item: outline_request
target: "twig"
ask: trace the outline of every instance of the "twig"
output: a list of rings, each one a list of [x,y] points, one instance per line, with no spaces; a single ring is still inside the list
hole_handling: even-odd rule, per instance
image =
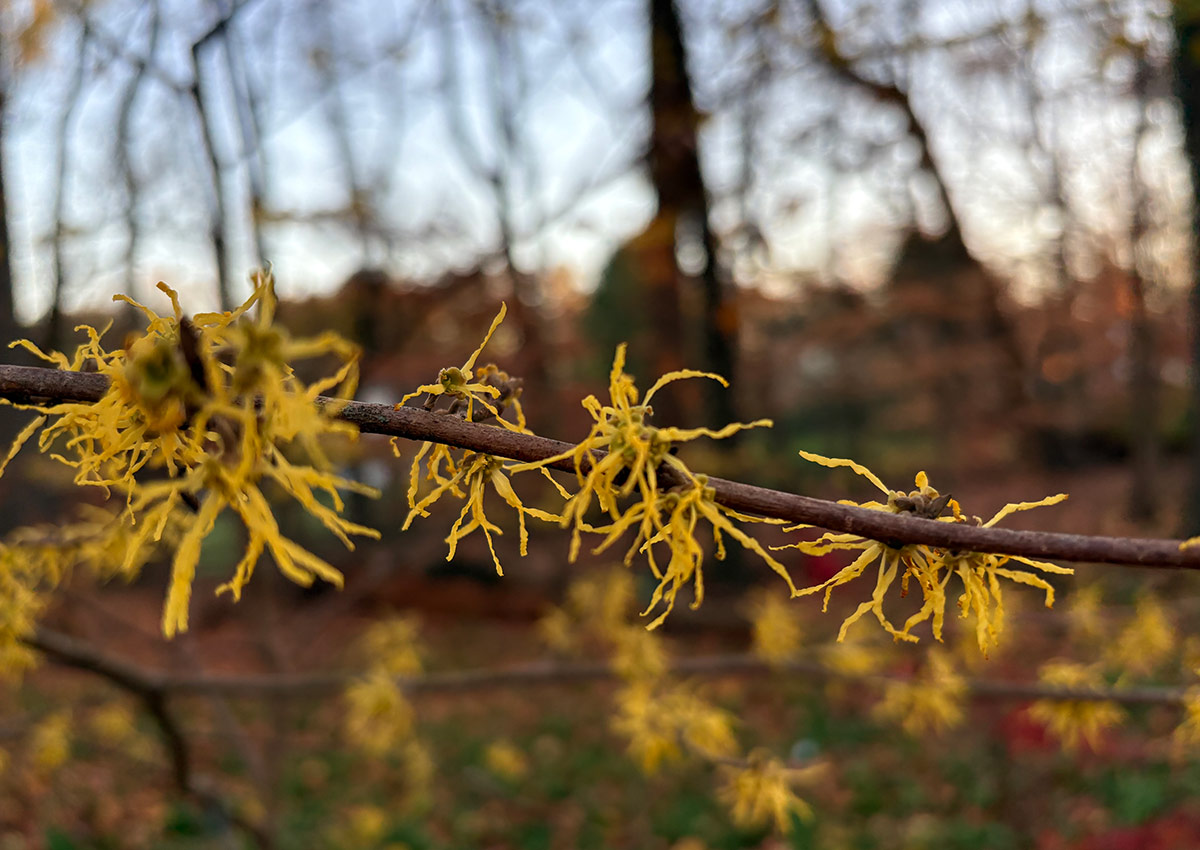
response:
[[[40,627],[34,636],[26,639],[26,643],[62,665],[96,674],[137,697],[158,727],[171,768],[173,782],[180,793],[219,810],[223,818],[249,835],[257,846],[266,850],[274,845],[272,837],[259,827],[234,811],[225,800],[198,781],[184,732],[168,705],[168,698],[175,690],[172,676],[155,673],[95,650],[71,637]]]
[[[1200,546],[1182,549],[1180,540],[1113,537],[987,528],[966,523],[949,523],[852,506],[713,477],[708,479],[719,503],[738,511],[856,535],[896,546],[919,544],[959,551],[999,553],[1044,560],[1101,563],[1131,566],[1200,569]],[[540,461],[573,449],[573,444],[506,430],[416,408],[321,398],[318,403],[334,406],[338,418],[356,425],[363,432],[434,442],[521,461]],[[107,377],[93,373],[78,373],[35,367],[0,365],[0,397],[20,402],[49,399],[96,402],[107,389]],[[566,459],[550,464],[551,468],[574,473],[573,461]],[[659,477],[670,485],[672,473],[664,468]]]

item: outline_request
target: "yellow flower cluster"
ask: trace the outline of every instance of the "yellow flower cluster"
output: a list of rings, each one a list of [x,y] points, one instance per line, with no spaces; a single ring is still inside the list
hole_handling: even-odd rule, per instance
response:
[[[401,677],[420,675],[424,666],[418,623],[414,618],[397,616],[384,619],[370,626],[357,643],[357,654],[369,660],[366,673],[352,682],[344,691],[345,710],[343,728],[346,738],[355,749],[370,759],[397,769],[405,782],[404,807],[418,810],[428,803],[435,765],[427,746],[417,735],[416,714],[402,687]]]
[[[357,642],[356,655],[367,660],[367,671],[343,690],[345,710],[342,720],[346,740],[376,768],[395,770],[404,782],[403,808],[410,810],[421,810],[429,804],[435,770],[433,758],[426,743],[418,736],[416,713],[402,686],[403,677],[418,676],[424,669],[423,653],[417,620],[398,616],[384,619],[371,625]]]
[[[1003,600],[1001,578],[1043,589],[1047,608],[1053,605],[1053,586],[1032,571],[1009,568],[1010,561],[1022,563],[1047,573],[1073,574],[1073,569],[1017,556],[948,551],[923,544],[894,545],[849,534],[827,533],[815,541],[795,543],[773,548],[796,548],[810,555],[821,555],[838,550],[858,551],[856,559],[824,583],[798,591],[801,596],[824,591],[824,611],[835,588],[853,581],[877,563],[875,584],[869,600],[864,602],[842,624],[837,640],[843,640],[850,626],[870,612],[895,640],[918,641],[911,629],[930,620],[935,639],[942,640],[948,585],[956,575],[963,586],[957,601],[962,617],[976,616],[976,637],[980,650],[986,653],[996,642],[1003,625]],[[956,501],[931,487],[926,474],[920,471],[915,478],[916,489],[908,492],[890,490],[872,471],[851,460],[826,457],[801,450],[802,458],[830,468],[848,467],[885,493],[887,501],[843,502],[867,509],[906,514],[940,522],[970,522],[990,528],[1012,513],[1061,502],[1068,497],[1062,493],[1036,502],[1009,503],[986,522],[977,517],[967,518]],[[914,578],[922,594],[923,605],[898,628],[892,624],[884,610],[885,597],[898,578],[905,594]],[[793,531],[809,527],[800,524],[784,530]],[[941,515],[949,508],[950,516]]]
[[[432,411],[441,397],[452,400],[447,413],[460,414],[468,421],[474,422],[492,418],[502,427],[519,432],[525,432],[525,421],[519,398],[519,384],[492,364],[475,370],[475,364],[483,350],[506,315],[506,305],[502,304],[483,340],[461,367],[447,367],[440,371],[437,383],[422,386],[401,398],[396,406],[397,410],[411,399],[426,394],[424,408]],[[512,406],[518,421],[514,424],[503,419],[503,409]],[[477,405],[484,411],[475,410]]]
[[[419,625],[417,619],[411,616],[391,616],[373,623],[366,631],[359,643],[362,654],[368,661],[370,667],[393,676],[415,675],[423,671],[422,649],[419,637]]]
[[[964,717],[964,700],[967,690],[966,682],[955,670],[948,655],[935,651],[928,654],[924,669],[910,680],[890,682],[885,686],[883,700],[873,708],[875,716],[882,720],[900,725],[906,732],[915,737],[948,729],[960,724]]]
[[[75,483],[121,494],[126,508],[115,523],[97,530],[95,523],[73,530],[74,537],[97,541],[107,565],[118,555],[119,571],[131,575],[164,537],[173,544],[172,580],[163,613],[163,631],[168,637],[187,628],[189,597],[203,541],[226,508],[237,516],[247,529],[248,543],[230,581],[220,587],[238,597],[263,552],[269,551],[282,573],[306,586],[317,576],[340,585],[341,575],[335,568],[281,533],[263,490],[268,484],[288,495],[352,549],[349,534],[377,537],[379,533],[344,519],[341,489],[376,495],[375,490],[334,475],[320,441],[327,435],[356,436],[356,429],[331,417],[337,411],[317,407],[317,396],[330,391],[353,393],[357,375],[357,349],[333,334],[295,341],[273,324],[276,299],[270,273],[255,274],[253,295],[235,311],[184,316],[175,292],[164,284],[158,286],[170,299],[174,315],[162,316],[122,295],[116,298],[137,307],[147,319],[145,331],[121,349],[105,350],[101,332],[83,325],[87,340],[70,359],[58,352],[44,353],[27,340],[17,343],[62,369],[79,370],[87,365],[111,379],[109,389],[96,404],[69,402],[31,408],[42,414],[21,433],[9,453],[10,458],[40,429],[38,447],[75,471]],[[332,354],[343,362],[332,374],[308,385],[299,379],[290,364],[294,360]],[[69,544],[56,547],[59,563],[75,563],[81,552]]]
[[[1193,686],[1187,690],[1183,701],[1184,709],[1184,718],[1174,732],[1173,739],[1176,746],[1182,750],[1194,749],[1200,745],[1200,686]]]
[[[603,652],[610,656],[614,672],[626,682],[654,683],[666,673],[670,663],[664,642],[655,635],[628,620],[635,601],[634,581],[628,572],[620,569],[610,569],[598,574],[577,579],[569,587],[565,603],[562,607],[552,606],[539,622],[539,630],[544,641],[549,647],[559,652],[582,655],[590,651]]]
[[[564,607],[552,609],[540,624],[543,636],[553,648],[578,651],[597,643],[611,655],[612,669],[623,683],[615,694],[616,712],[611,722],[612,730],[626,740],[628,753],[647,774],[689,756],[719,767],[725,772],[722,794],[732,808],[735,821],[746,826],[764,825],[772,820],[784,831],[791,827],[790,811],[807,812],[807,807],[790,788],[795,779],[809,774],[811,769],[791,770],[757,752],[742,760],[734,730],[736,719],[729,711],[711,703],[692,685],[672,680],[668,673],[668,656],[659,633],[628,621],[634,608],[634,586],[628,572],[618,568],[596,576],[579,579],[570,586]]]
[[[635,556],[644,554],[657,583],[644,614],[658,613],[646,628],[655,629],[671,613],[681,589],[693,587],[693,608],[703,602],[703,566],[710,533],[716,559],[724,558],[726,536],[757,555],[785,580],[793,597],[824,591],[826,608],[833,590],[878,567],[872,594],[842,623],[839,642],[853,624],[870,612],[895,640],[918,641],[912,629],[928,620],[935,638],[942,640],[949,584],[956,576],[962,587],[956,600],[962,617],[974,616],[977,645],[984,654],[997,642],[1004,620],[1003,580],[1043,589],[1047,608],[1053,604],[1054,589],[1039,573],[1071,574],[1074,570],[1025,557],[941,549],[921,544],[895,545],[850,534],[827,533],[816,540],[772,548],[795,548],[815,556],[842,549],[857,552],[857,557],[828,581],[798,591],[785,567],[738,524],[779,521],[741,514],[719,503],[706,475],[694,473],[673,451],[679,444],[702,437],[721,439],[744,429],[771,425],[770,420],[730,424],[718,430],[652,426],[654,395],[673,381],[700,377],[727,384],[718,374],[683,369],[661,376],[642,397],[632,376],[624,372],[626,348],[618,345],[609,377],[608,404],[590,395],[581,403],[594,422],[586,438],[567,451],[541,461],[507,464],[491,456],[425,443],[412,462],[407,527],[447,492],[465,503],[447,539],[451,559],[460,540],[475,529],[483,530],[498,572],[503,572],[492,539],[502,530],[484,514],[484,496],[489,487],[517,512],[523,556],[527,547],[526,515],[572,527],[569,560],[577,559],[585,533],[600,536],[595,555],[632,536],[623,560],[628,567]],[[506,313],[502,307],[481,344],[460,367],[443,369],[437,383],[423,386],[402,401],[426,394],[426,409],[435,409],[440,397],[452,399],[448,411],[472,421],[491,420],[504,428],[525,432],[525,420],[518,403],[519,385],[493,365],[475,370],[475,363]],[[883,492],[887,498],[850,505],[944,522],[971,522],[989,528],[1010,514],[1064,501],[1063,493],[1039,501],[1008,504],[987,521],[965,515],[956,501],[932,488],[924,472],[918,474],[912,492],[893,491],[861,464],[802,451],[800,456],[827,467],[849,467]],[[526,506],[513,490],[511,475],[536,468],[548,478],[547,466],[571,462],[579,490],[572,495],[553,482],[565,504],[559,514]],[[922,606],[898,628],[887,616],[884,605],[889,589],[898,582],[904,594],[914,580],[921,592]],[[515,425],[502,417],[509,404],[518,412]],[[595,506],[608,520],[598,523],[588,515]],[[433,489],[418,500],[422,480],[432,482]],[[545,626],[565,628],[560,615]],[[1035,570],[1013,568],[1021,563]]]
[[[617,694],[617,711],[612,721],[612,729],[628,741],[628,751],[646,773],[653,773],[664,763],[678,760],[689,753],[708,760],[731,756],[737,752],[737,743],[732,728],[734,720],[730,713],[713,705],[685,686],[657,686],[641,680],[623,687]]]
[[[496,776],[510,782],[516,782],[525,778],[530,770],[529,760],[525,753],[509,740],[497,740],[489,744],[484,753],[483,760],[488,770]]]
[[[719,796],[730,806],[734,822],[741,826],[752,828],[773,824],[783,834],[791,831],[793,814],[807,820],[812,816],[812,808],[796,795],[792,787],[799,783],[812,782],[823,774],[826,768],[823,763],[798,769],[786,767],[781,761],[762,750],[756,750],[749,755],[745,765],[727,765],[722,767],[725,782]]]
[[[751,622],[753,653],[770,665],[780,665],[794,658],[803,641],[803,631],[790,605],[777,594],[764,591],[754,594],[747,607]]]
[[[71,717],[68,711],[58,711],[41,720],[33,729],[29,741],[29,753],[30,763],[39,774],[48,775],[64,764],[69,759],[71,750]]]
[[[720,375],[685,369],[663,375],[642,398],[632,377],[624,372],[626,348],[618,346],[609,380],[609,405],[590,395],[582,403],[595,422],[587,437],[570,451],[538,462],[506,464],[493,456],[424,443],[411,464],[408,513],[404,530],[447,493],[465,503],[448,537],[448,560],[453,558],[459,541],[477,529],[484,533],[498,573],[504,574],[492,538],[503,530],[484,515],[484,498],[489,487],[517,512],[522,556],[527,553],[526,515],[572,527],[569,560],[577,559],[583,533],[599,534],[603,538],[594,551],[601,554],[631,530],[636,533],[624,559],[627,566],[635,555],[644,552],[658,584],[645,613],[662,605],[664,610],[648,627],[656,628],[672,610],[679,590],[694,585],[694,607],[703,600],[702,564],[707,548],[696,539],[700,522],[710,525],[717,559],[725,557],[724,536],[729,536],[758,555],[796,591],[785,568],[733,522],[779,522],[743,515],[718,504],[705,476],[695,474],[671,451],[677,444],[704,436],[720,440],[748,427],[770,426],[770,420],[732,424],[718,430],[653,427],[650,401],[661,388],[679,379],[706,378],[728,385]],[[519,402],[520,383],[492,364],[476,369],[475,362],[506,314],[502,306],[482,342],[460,367],[443,368],[436,383],[421,386],[397,405],[425,394],[425,408],[529,434]],[[566,502],[560,515],[525,505],[513,489],[511,475],[537,468]],[[573,461],[580,490],[571,495],[549,475],[547,466],[566,460]],[[594,526],[586,517],[594,504],[610,518],[608,523]],[[665,546],[669,560],[663,566],[655,553]],[[433,488],[419,499],[422,482],[432,482]],[[516,413],[516,423],[503,418],[510,406]],[[449,408],[436,408],[440,398],[452,399]],[[659,481],[665,470],[671,481]]]
[[[693,608],[703,599],[702,563],[706,549],[697,539],[697,527],[702,520],[711,526],[717,559],[725,558],[722,535],[728,535],[759,556],[786,581],[793,594],[796,590],[785,568],[732,522],[778,522],[740,514],[716,503],[715,494],[705,475],[696,475],[671,451],[677,444],[703,437],[721,439],[745,429],[772,425],[770,420],[730,424],[718,430],[651,426],[651,399],[661,388],[679,379],[706,378],[728,385],[720,375],[685,369],[664,374],[642,398],[631,375],[624,372],[626,349],[623,344],[617,348],[609,380],[609,405],[590,395],[581,403],[594,421],[589,434],[573,449],[545,460],[511,466],[512,473],[546,466],[564,460],[573,461],[579,491],[567,499],[560,522],[573,528],[569,556],[573,563],[580,550],[582,532],[604,536],[593,552],[601,554],[631,529],[637,533],[624,558],[627,566],[635,555],[643,552],[658,583],[645,614],[662,604],[665,610],[647,626],[652,629],[660,625],[673,608],[678,591],[690,583],[695,587]],[[611,522],[595,526],[585,518],[594,502]],[[666,546],[670,558],[664,567],[655,556],[655,546]],[[659,480],[665,471],[672,481]]]
[[[0,678],[16,676],[33,665],[34,655],[25,642],[34,632],[37,620],[46,603],[46,594],[61,581],[71,566],[82,566],[101,579],[134,575],[152,554],[152,546],[138,539],[131,521],[121,513],[91,505],[81,505],[76,521],[60,525],[48,524],[15,529],[0,545]],[[166,540],[175,540],[174,526],[169,524],[163,533]]]
[[[1137,602],[1135,615],[1106,647],[1105,660],[1111,666],[1121,671],[1123,675],[1149,675],[1164,662],[1176,645],[1175,631],[1163,606],[1150,596],[1144,596]]]
[[[396,753],[412,740],[415,714],[397,679],[398,676],[410,676],[420,673],[424,667],[417,621],[410,617],[390,617],[370,625],[358,643],[359,654],[368,659],[367,673],[352,683],[345,691],[346,706],[345,729],[348,739],[366,754],[377,758]]]
[[[394,676],[383,669],[375,669],[346,688],[345,696],[346,704],[345,729],[348,740],[357,748],[371,757],[381,758],[397,751],[412,738],[415,719],[414,712]]]
[[[447,494],[465,502],[446,540],[449,545],[447,560],[453,560],[459,542],[475,530],[481,530],[484,534],[498,574],[503,576],[503,569],[494,547],[493,534],[503,535],[502,529],[485,516],[484,499],[489,486],[518,514],[521,556],[527,555],[528,535],[525,519],[527,515],[550,522],[560,522],[560,516],[524,504],[513,489],[510,478],[514,467],[491,455],[468,451],[457,452],[445,445],[424,442],[411,463],[408,496],[409,512],[401,530],[407,530],[418,516],[428,518],[430,507]],[[502,305],[480,345],[469,356],[463,366],[442,369],[437,384],[424,385],[403,397],[395,408],[400,409],[410,399],[425,395],[424,409],[462,417],[469,422],[485,422],[520,433],[529,433],[520,401],[520,382],[491,364],[475,369],[475,363],[506,315],[506,306]],[[434,488],[418,500],[422,480],[433,482]],[[543,474],[565,498],[567,493],[543,469]],[[449,408],[436,408],[440,398],[450,398]],[[503,414],[512,409],[517,422],[506,421]],[[400,457],[399,442],[393,437],[392,445],[395,456]]]
[[[1051,734],[1062,742],[1064,749],[1076,751],[1083,742],[1093,749],[1099,745],[1101,734],[1108,729],[1121,723],[1126,713],[1114,702],[1096,699],[1060,700],[1039,700],[1030,707],[1029,712],[1032,717],[1045,725]],[[1100,668],[1095,665],[1086,665],[1065,661],[1052,661],[1042,666],[1038,677],[1045,684],[1061,688],[1086,691],[1102,689],[1106,685]]]

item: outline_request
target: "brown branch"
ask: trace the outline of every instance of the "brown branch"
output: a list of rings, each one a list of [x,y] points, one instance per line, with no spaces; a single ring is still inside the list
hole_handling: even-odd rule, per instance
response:
[[[1182,549],[1178,540],[1127,538],[989,528],[963,523],[948,523],[872,510],[712,477],[709,481],[718,503],[738,511],[860,536],[895,546],[919,544],[952,550],[997,553],[1044,560],[1101,563],[1131,566],[1200,569],[1200,546]],[[574,449],[573,444],[510,431],[412,407],[394,409],[391,405],[324,399],[320,403],[336,405],[338,418],[356,425],[363,432],[434,442],[521,461],[540,461]],[[75,373],[44,368],[0,365],[0,397],[20,402],[51,399],[96,402],[107,388],[107,377],[92,373]],[[550,468],[574,473],[573,461],[566,459],[549,464]],[[664,470],[659,477],[671,483],[671,470]]]
[[[252,698],[267,696],[317,697],[337,692],[356,680],[355,673],[329,672],[299,674],[247,675],[183,674],[143,670],[62,635],[41,628],[29,644],[45,652],[52,661],[99,674],[134,691],[149,687],[156,695],[214,694]],[[409,695],[469,693],[491,689],[566,686],[620,680],[609,663],[597,661],[574,662],[538,661],[501,668],[428,673],[396,679]],[[810,659],[797,659],[773,665],[751,655],[729,653],[679,659],[671,664],[671,673],[680,676],[726,677],[774,675],[819,679],[853,680],[874,686],[915,681],[906,675],[847,673]],[[1093,689],[1064,688],[1029,682],[1010,682],[986,679],[967,679],[967,691],[975,699],[989,700],[1109,701],[1129,705],[1182,705],[1187,697],[1187,688],[1157,686]]]
[[[274,845],[274,839],[258,826],[234,812],[226,801],[199,781],[193,769],[193,761],[183,729],[169,707],[168,698],[174,690],[174,676],[150,671],[99,651],[69,636],[42,627],[24,641],[31,647],[41,652],[51,660],[64,666],[96,674],[137,697],[158,727],[171,769],[172,779],[179,792],[217,810],[225,820],[247,833],[259,847],[266,849]]]

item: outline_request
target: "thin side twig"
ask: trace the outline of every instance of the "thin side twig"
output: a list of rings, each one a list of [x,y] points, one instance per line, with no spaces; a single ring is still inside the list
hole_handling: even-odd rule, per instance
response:
[[[270,850],[275,844],[273,837],[257,825],[239,814],[218,794],[206,786],[195,773],[194,764],[185,733],[169,705],[169,699],[175,690],[172,675],[156,673],[96,650],[69,636],[40,627],[33,636],[26,639],[27,645],[41,652],[50,660],[61,665],[95,674],[136,697],[158,728],[170,766],[173,782],[179,793],[217,810],[225,820],[245,832],[259,849]]]

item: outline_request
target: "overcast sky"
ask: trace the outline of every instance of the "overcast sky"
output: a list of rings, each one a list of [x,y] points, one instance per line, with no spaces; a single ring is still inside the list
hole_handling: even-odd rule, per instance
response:
[[[640,0],[527,0],[510,4],[497,43],[478,4],[451,0],[248,0],[230,30],[231,66],[219,46],[203,55],[207,102],[228,197],[231,266],[241,289],[255,259],[250,233],[250,168],[260,163],[265,182],[265,248],[285,292],[330,290],[363,263],[381,264],[400,277],[423,280],[496,254],[500,231],[490,170],[501,172],[516,240],[513,257],[527,271],[568,264],[589,286],[616,245],[638,231],[653,214],[653,197],[636,163],[650,126],[642,102],[648,85],[646,4]],[[128,286],[144,297],[160,277],[187,293],[190,310],[214,306],[216,267],[208,231],[215,206],[196,113],[185,93],[193,78],[189,46],[218,17],[222,3],[161,0],[153,74],[144,77],[133,105],[129,143],[141,237],[128,275],[126,193],[117,158],[119,116],[139,59],[149,56],[152,8],[139,0],[89,3],[92,30],[83,53],[80,20],[65,14],[49,33],[44,54],[18,70],[7,117],[6,164],[21,317],[30,320],[47,309],[54,275],[52,244],[60,129],[83,56],[79,103],[68,113],[65,263],[69,307],[99,303]],[[701,150],[718,230],[732,233],[748,214],[771,248],[765,266],[738,259],[739,281],[769,280],[785,292],[798,274],[872,284],[880,279],[904,227],[940,224],[927,192],[909,179],[916,154],[902,115],[838,84],[811,52],[804,16],[790,3],[763,40],[751,32],[754,3],[690,0],[684,5],[698,101],[706,111]],[[1046,246],[1063,219],[1043,198],[1047,163],[1030,155],[1025,1],[826,3],[846,52],[879,56],[888,45],[967,40],[948,48],[916,50],[862,64],[865,73],[906,79],[978,255],[1030,288],[1044,276]],[[1145,40],[1160,59],[1169,35],[1167,4],[1138,0],[1083,14],[1077,2],[1034,3],[1035,13],[1050,20],[1040,31],[1030,63],[1049,122],[1072,207],[1073,257],[1084,272],[1104,251],[1121,258],[1129,204],[1129,160],[1137,113],[1127,95],[1133,65],[1113,43]],[[1141,159],[1164,227],[1156,245],[1163,267],[1177,268],[1182,250],[1182,161],[1174,109],[1162,100],[1152,105]],[[233,86],[236,73],[249,83],[262,132],[261,161],[245,156]],[[373,210],[380,233],[364,249],[348,218],[328,215],[349,205],[353,185]],[[745,199],[738,194],[748,149],[752,179]],[[1095,26],[1111,9],[1121,15],[1121,26]],[[512,148],[505,147],[503,112],[511,113]]]

